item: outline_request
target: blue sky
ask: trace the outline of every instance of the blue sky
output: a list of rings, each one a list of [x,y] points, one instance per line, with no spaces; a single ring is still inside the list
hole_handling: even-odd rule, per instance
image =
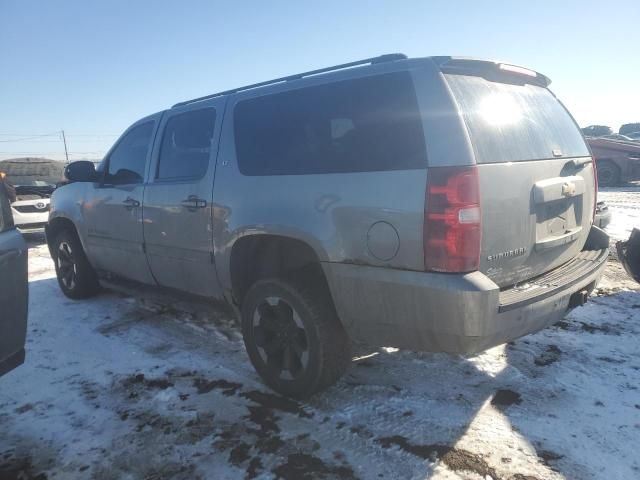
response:
[[[178,101],[279,76],[391,52],[403,52],[410,56],[463,55],[500,59],[534,68],[552,78],[552,88],[581,124],[606,123],[617,129],[622,122],[640,121],[640,70],[636,35],[640,21],[640,4],[637,0],[599,1],[385,1],[228,1],[62,1],[0,0],[0,159],[26,153],[63,159],[63,146],[58,136],[13,140],[65,130],[72,158],[100,158],[124,128],[140,117],[168,107]]]

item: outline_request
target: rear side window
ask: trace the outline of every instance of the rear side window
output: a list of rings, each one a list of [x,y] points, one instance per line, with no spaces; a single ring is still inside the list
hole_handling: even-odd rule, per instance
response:
[[[402,72],[333,83],[259,97],[239,102],[235,108],[235,139],[239,170],[245,175],[291,175],[417,169],[426,167],[426,153],[423,130],[412,80],[409,73]]]
[[[214,108],[206,108],[175,115],[167,121],[162,140],[156,177],[158,179],[198,179],[205,175],[208,168],[212,141],[216,118],[216,112]]]
[[[576,157],[589,155],[588,149],[576,124],[563,106],[548,89],[538,86],[526,84],[520,85],[492,82],[481,77],[447,74],[446,79],[459,105],[470,135],[476,157],[477,163],[493,163],[547,159],[558,157]]]
[[[142,183],[144,179],[146,161],[152,135],[154,123],[151,121],[135,127],[131,130],[122,138],[108,158],[108,165],[104,183],[117,185],[122,184],[135,184]]]

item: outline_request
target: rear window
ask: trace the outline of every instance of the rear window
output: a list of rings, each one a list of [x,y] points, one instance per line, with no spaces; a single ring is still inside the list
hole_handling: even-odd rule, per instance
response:
[[[558,157],[576,157],[589,155],[588,149],[576,124],[563,106],[548,89],[533,85],[520,85],[492,82],[481,77],[446,74],[447,81],[459,105],[470,135],[476,157],[477,163],[493,163],[547,159]]]
[[[418,169],[426,167],[426,153],[423,130],[412,80],[408,72],[402,72],[333,83],[259,97],[239,102],[235,108],[235,138],[239,170],[245,175],[289,175]]]

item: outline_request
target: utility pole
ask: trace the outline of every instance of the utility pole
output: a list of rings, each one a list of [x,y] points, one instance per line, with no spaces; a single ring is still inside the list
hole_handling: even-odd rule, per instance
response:
[[[69,164],[69,160],[67,147],[65,134],[64,130],[61,130],[62,136],[63,141],[64,145],[66,159],[66,163]]]

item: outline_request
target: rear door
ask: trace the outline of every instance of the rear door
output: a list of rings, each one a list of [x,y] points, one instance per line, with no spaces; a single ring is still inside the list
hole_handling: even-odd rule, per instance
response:
[[[213,188],[220,129],[226,97],[167,110],[162,120],[154,149],[148,184],[145,188],[143,206],[143,221],[147,258],[153,274],[159,285],[201,296],[216,297],[220,291],[214,265],[212,216],[213,202]]]
[[[482,217],[482,234],[480,270],[500,286],[513,285],[555,268],[574,257],[583,247],[591,226],[595,202],[594,171],[589,151],[576,124],[564,107],[546,87],[547,79],[523,69],[517,74],[500,74],[497,67],[495,72],[475,74],[471,71],[444,74],[467,128],[478,169]]]
[[[28,286],[27,267],[27,247],[21,235],[14,227],[8,197],[2,180],[0,180],[0,376],[13,369],[24,361],[24,351],[27,323]]]

